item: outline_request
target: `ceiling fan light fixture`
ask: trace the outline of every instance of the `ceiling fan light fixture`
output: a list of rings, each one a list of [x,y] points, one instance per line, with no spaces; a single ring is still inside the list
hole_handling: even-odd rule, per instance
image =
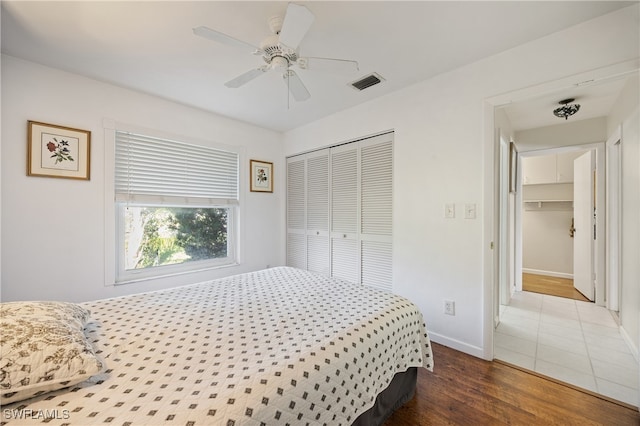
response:
[[[289,61],[285,58],[281,56],[276,56],[271,59],[271,65],[272,69],[277,70],[283,71],[287,69],[289,66]]]
[[[559,103],[561,106],[553,110],[553,114],[558,117],[567,120],[569,116],[571,116],[578,112],[580,108],[580,104],[571,104],[576,100],[573,98],[569,98],[561,101]]]

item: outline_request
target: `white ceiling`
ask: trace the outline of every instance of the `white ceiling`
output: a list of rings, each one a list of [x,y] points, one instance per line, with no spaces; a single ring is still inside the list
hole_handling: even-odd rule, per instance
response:
[[[574,84],[564,89],[533,96],[523,101],[515,102],[503,107],[514,130],[524,130],[565,123],[565,119],[553,116],[553,110],[560,106],[559,101],[566,99],[575,99],[573,103],[581,105],[579,111],[573,116],[568,118],[569,121],[577,121],[607,116],[612,110],[626,82],[627,75],[617,77],[580,86]]]
[[[312,95],[306,102],[289,101],[286,87],[276,73],[267,73],[237,89],[228,89],[223,83],[242,73],[263,64],[262,59],[249,52],[192,35],[192,27],[206,26],[255,45],[270,34],[267,18],[284,14],[288,3],[276,1],[194,1],[140,1],[136,2],[106,1],[44,2],[2,1],[2,52],[17,57],[151,94],[278,131],[285,131],[439,74],[634,3],[610,1],[483,2],[433,1],[327,1],[295,2],[307,6],[315,16],[315,21],[300,46],[300,55],[358,60],[359,71],[341,75],[309,70],[296,70]],[[558,123],[550,112],[563,95],[555,95],[509,106],[506,111],[517,129]],[[590,113],[605,115],[621,85],[602,84],[595,93],[599,100],[586,110]],[[386,81],[361,92],[354,90],[349,83],[372,72],[380,74]],[[585,100],[590,96],[585,92],[570,95]]]

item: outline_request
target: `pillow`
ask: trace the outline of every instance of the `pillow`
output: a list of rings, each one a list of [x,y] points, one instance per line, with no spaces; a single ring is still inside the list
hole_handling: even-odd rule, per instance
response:
[[[91,344],[84,335],[83,329],[89,319],[90,311],[76,304],[64,302],[7,302],[0,304],[0,388],[0,404],[8,404],[79,383],[96,374],[103,368],[103,364],[97,357]]]

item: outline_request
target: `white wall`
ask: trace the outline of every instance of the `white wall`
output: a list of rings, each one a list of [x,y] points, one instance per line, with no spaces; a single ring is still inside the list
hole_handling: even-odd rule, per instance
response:
[[[282,135],[161,99],[3,55],[2,60],[2,241],[2,300],[47,299],[82,301],[169,287],[262,268],[283,263],[281,215],[284,197],[281,174],[283,170]],[[110,218],[105,217],[105,174],[103,122],[105,118],[147,129],[210,143],[241,146],[244,152],[241,158],[241,177],[245,182],[241,196],[241,265],[171,278],[114,287],[105,282],[105,225]],[[35,177],[26,176],[27,119],[91,130],[91,177],[89,181]],[[277,180],[273,194],[247,192],[248,159],[272,160]]]
[[[572,204],[563,202],[559,203],[543,203],[539,206],[535,203],[526,203],[529,200],[573,200],[573,185],[566,183],[557,183],[558,184],[523,185],[522,189],[523,193],[524,207],[522,211],[522,235],[523,247],[522,260],[523,272],[532,273],[568,278],[573,278],[573,238],[568,234],[573,215]]]
[[[378,99],[319,120],[285,134],[285,156],[389,129],[395,129],[394,174],[394,291],[407,296],[418,304],[424,314],[430,333],[434,340],[477,356],[492,358],[491,329],[493,298],[493,253],[489,245],[494,235],[492,219],[494,207],[494,147],[493,128],[487,129],[487,123],[493,123],[493,109],[486,108],[485,101],[492,96],[628,60],[638,57],[638,41],[631,34],[637,34],[638,9],[636,5],[447,73]],[[478,219],[463,219],[464,203],[475,203],[478,207]],[[443,313],[443,299],[456,300],[456,316],[448,316]],[[456,219],[444,219],[445,203],[456,203]]]
[[[640,112],[639,107],[640,79],[637,74],[634,78],[629,79],[608,120],[609,133],[612,134],[618,126],[622,126],[622,221],[621,292],[620,319],[622,328],[626,338],[633,346],[637,356],[640,351],[640,215]]]

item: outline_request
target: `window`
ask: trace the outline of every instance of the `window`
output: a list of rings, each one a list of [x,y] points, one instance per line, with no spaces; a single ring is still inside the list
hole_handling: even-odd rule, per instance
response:
[[[116,282],[124,282],[191,271],[236,263],[236,237],[235,226],[238,213],[238,153],[122,131],[115,131],[115,190],[117,239],[116,244]]]

